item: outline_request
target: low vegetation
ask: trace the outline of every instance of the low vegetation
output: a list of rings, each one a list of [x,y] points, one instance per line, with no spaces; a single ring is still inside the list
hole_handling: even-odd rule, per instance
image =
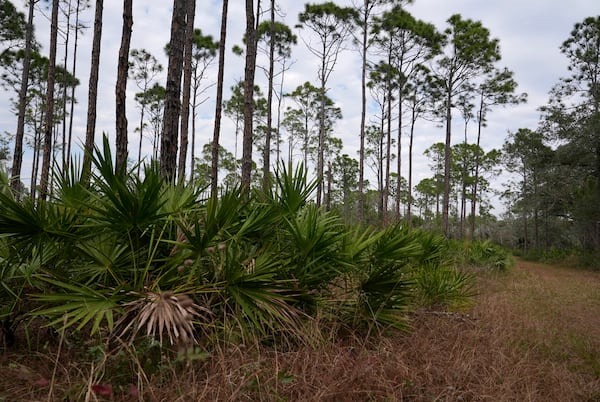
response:
[[[55,371],[64,358],[90,376],[73,389],[51,389],[50,395],[72,395],[69,399],[80,399],[98,382],[117,388],[132,383],[138,390],[151,386],[150,378],[166,379],[164,369],[177,373],[179,367],[238,349],[251,350],[247,356],[264,352],[308,350],[318,349],[329,342],[368,342],[390,331],[407,331],[410,327],[410,313],[419,309],[442,308],[465,305],[472,294],[473,275],[455,270],[445,238],[396,225],[386,228],[350,227],[338,216],[307,202],[317,184],[308,182],[302,166],[293,171],[282,167],[269,191],[246,194],[233,188],[216,199],[201,199],[202,189],[164,182],[156,165],[145,165],[143,179],[129,172],[116,172],[107,140],[102,150],[96,149],[91,185],[85,186],[74,168],[62,181],[49,201],[16,200],[4,184],[0,205],[0,260],[1,266],[0,313],[5,350],[27,350],[53,357]],[[45,376],[55,382],[57,371]],[[87,370],[75,363],[91,363]],[[66,366],[60,372],[71,372]]]
[[[0,382],[0,400],[344,400],[550,400],[596,400],[600,395],[600,366],[594,315],[599,304],[594,292],[600,279],[591,272],[584,280],[573,272],[523,264],[512,270],[510,253],[488,242],[452,243],[438,235],[394,226],[383,229],[346,226],[340,218],[306,201],[314,189],[303,169],[281,169],[269,192],[257,192],[246,198],[235,188],[216,199],[201,199],[201,190],[165,183],[153,165],[145,167],[144,179],[115,171],[107,144],[95,154],[95,172],[90,188],[82,185],[73,171],[48,202],[16,201],[5,185],[0,195],[1,316],[4,352],[0,364],[4,380]],[[556,313],[562,325],[553,324]]]

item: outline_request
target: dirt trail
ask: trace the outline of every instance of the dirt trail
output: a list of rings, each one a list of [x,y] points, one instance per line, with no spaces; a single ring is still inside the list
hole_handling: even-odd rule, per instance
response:
[[[498,352],[516,352],[520,358],[515,364],[515,375],[532,376],[536,371],[538,376],[546,376],[549,383],[540,378],[527,385],[534,388],[527,391],[527,396],[535,400],[543,400],[542,395],[553,389],[562,393],[552,400],[567,400],[600,401],[600,273],[517,260],[516,266],[508,273],[484,276],[481,282],[481,291],[474,313],[484,327],[491,331],[490,336],[506,340],[506,345],[498,345]]]

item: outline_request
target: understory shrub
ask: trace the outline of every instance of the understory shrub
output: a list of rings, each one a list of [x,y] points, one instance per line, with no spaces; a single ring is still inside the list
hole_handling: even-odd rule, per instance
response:
[[[510,268],[514,263],[511,252],[508,250],[488,240],[484,241],[451,242],[457,261],[456,265],[482,269],[494,269],[504,271]]]
[[[202,198],[203,189],[164,181],[156,164],[145,165],[142,176],[115,168],[106,137],[102,149],[95,150],[90,184],[83,181],[77,169],[61,173],[59,184],[48,201],[16,200],[4,184],[0,196],[0,315],[6,340],[14,335],[17,323],[37,319],[67,339],[82,339],[105,348],[108,356],[118,356],[119,349],[128,351],[142,345],[160,345],[161,352],[172,354],[196,346],[208,350],[220,344],[249,344],[255,342],[283,345],[319,342],[320,332],[343,328],[366,335],[388,328],[407,330],[407,313],[417,305],[450,306],[461,304],[471,295],[470,276],[450,268],[445,238],[428,233],[410,230],[399,224],[383,229],[346,225],[338,215],[317,207],[309,201],[318,183],[307,179],[306,169],[280,167],[269,190],[246,193],[234,187],[213,198]]]

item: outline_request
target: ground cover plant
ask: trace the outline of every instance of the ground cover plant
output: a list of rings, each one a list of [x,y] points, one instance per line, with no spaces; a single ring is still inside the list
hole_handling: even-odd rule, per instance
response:
[[[442,237],[408,229],[399,224],[383,229],[347,226],[339,216],[307,202],[317,185],[307,180],[305,169],[281,167],[269,191],[257,191],[248,196],[238,188],[229,189],[216,198],[202,198],[202,189],[164,181],[156,164],[145,165],[143,176],[116,169],[106,138],[102,149],[96,149],[90,184],[86,185],[75,167],[63,176],[49,201],[17,200],[4,184],[0,202],[0,286],[0,314],[5,351],[18,346],[42,353],[45,346],[54,345],[57,358],[64,352],[77,360],[93,361],[89,380],[73,390],[52,390],[50,394],[74,393],[77,400],[101,380],[116,387],[131,383],[138,387],[148,379],[136,377],[141,372],[150,375],[167,362],[191,359],[238,345],[269,345],[289,351],[301,345],[317,347],[326,339],[340,339],[351,335],[366,340],[390,330],[409,330],[409,312],[426,305],[447,306],[469,298],[471,278],[466,274],[455,274],[444,254],[446,242]]]

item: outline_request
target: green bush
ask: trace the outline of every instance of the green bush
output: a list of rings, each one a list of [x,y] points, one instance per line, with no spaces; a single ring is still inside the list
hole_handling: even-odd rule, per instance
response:
[[[353,329],[407,328],[407,315],[417,294],[422,305],[459,305],[470,293],[469,277],[442,267],[448,266],[447,243],[442,237],[396,225],[382,230],[369,227],[349,227],[339,217],[308,202],[316,187],[302,167],[293,170],[282,167],[275,176],[272,189],[247,196],[238,189],[230,189],[217,198],[201,199],[201,189],[165,182],[156,164],[147,164],[140,178],[131,171],[116,171],[106,137],[102,149],[96,149],[90,184],[85,184],[76,169],[63,173],[53,197],[46,201],[16,200],[4,186],[0,194],[0,319],[13,322],[38,316],[67,336],[83,331],[104,340],[122,340],[121,344],[139,344],[140,339],[151,338],[166,346],[183,347],[195,341],[209,347],[211,342],[286,339],[305,339],[313,336],[305,328],[321,325],[346,325]]]
[[[471,303],[472,298],[475,294],[474,289],[474,276],[470,273],[453,268],[436,266],[431,265],[418,268],[414,274],[414,278],[416,285],[416,302],[418,306],[430,308],[459,308],[467,306]]]
[[[494,269],[502,271],[506,270],[513,266],[514,262],[512,255],[508,250],[488,240],[484,241],[475,241],[460,243],[453,243],[453,248],[458,251],[460,256],[458,265],[463,266],[484,269]]]

